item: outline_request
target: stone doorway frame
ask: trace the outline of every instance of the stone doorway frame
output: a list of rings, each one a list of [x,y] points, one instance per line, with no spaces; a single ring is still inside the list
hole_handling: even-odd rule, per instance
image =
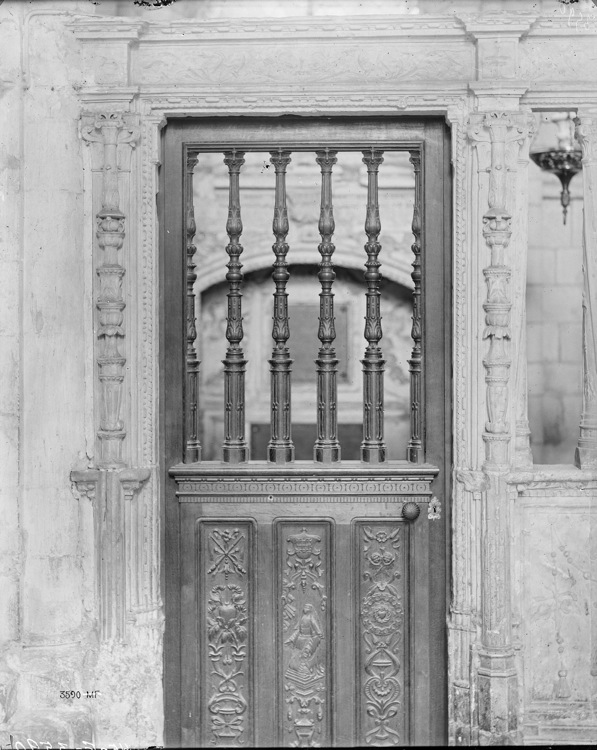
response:
[[[165,24],[93,17],[74,17],[67,25],[84,46],[87,83],[79,91],[82,139],[86,144],[87,237],[93,237],[93,216],[99,222],[92,267],[99,280],[96,297],[94,405],[97,428],[95,469],[72,473],[77,486],[126,530],[117,537],[111,525],[96,521],[96,546],[106,551],[98,570],[100,637],[106,643],[136,631],[161,660],[163,631],[161,541],[162,512],[158,482],[158,271],[159,225],[155,202],[161,153],[160,130],[169,118],[185,116],[315,114],[444,116],[452,130],[453,196],[453,389],[452,600],[448,625],[450,739],[457,744],[520,741],[521,654],[517,651],[511,534],[513,505],[518,495],[510,472],[530,464],[525,396],[524,296],[526,265],[526,173],[533,120],[529,111],[596,106],[596,90],[567,79],[540,78],[548,53],[531,60],[521,52],[521,40],[531,32],[540,40],[554,32],[554,22],[563,38],[568,33],[565,17],[549,24],[533,16],[486,14],[462,19],[425,16],[380,18],[278,20],[258,26],[248,21]],[[286,78],[267,84],[245,60],[265,64],[283,39],[301,37],[311,48],[308,56],[291,59]],[[366,48],[350,81],[342,77],[347,48],[355,57]],[[392,48],[389,68],[372,50],[380,38]],[[323,60],[337,75],[329,88],[316,77]],[[123,316],[117,332],[109,325],[107,297]],[[446,81],[445,54],[449,51],[455,66]],[[185,45],[172,44],[184,31]],[[435,44],[436,33],[449,48]],[[496,63],[496,44],[504,58]]]

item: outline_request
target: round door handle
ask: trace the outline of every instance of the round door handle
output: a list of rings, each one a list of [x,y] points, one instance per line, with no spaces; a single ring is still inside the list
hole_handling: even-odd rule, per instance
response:
[[[408,502],[403,505],[402,510],[402,515],[405,520],[410,521],[415,521],[420,514],[420,507],[417,503],[413,502]]]

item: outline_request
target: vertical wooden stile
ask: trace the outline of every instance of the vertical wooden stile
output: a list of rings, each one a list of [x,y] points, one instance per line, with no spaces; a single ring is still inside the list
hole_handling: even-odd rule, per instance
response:
[[[336,379],[338,360],[334,349],[335,332],[332,284],[335,278],[332,259],[335,248],[332,239],[335,228],[332,199],[332,170],[337,161],[336,152],[327,148],[316,152],[316,162],[320,165],[322,178],[320,218],[318,227],[322,240],[318,247],[321,258],[318,275],[321,287],[318,337],[321,343],[316,362],[317,370],[317,438],[314,448],[314,461],[322,463],[334,463],[340,461],[340,445],[337,438],[337,386]]]
[[[380,263],[378,258],[381,247],[378,239],[381,229],[378,192],[378,169],[383,160],[383,152],[372,149],[363,152],[363,161],[367,167],[368,177],[368,192],[365,230],[367,237],[365,248],[367,255],[365,278],[367,284],[365,325],[364,336],[368,343],[362,363],[363,367],[363,441],[361,445],[361,460],[368,463],[380,463],[386,461],[386,448],[384,442],[384,403],[383,378],[385,361],[379,343],[382,337],[380,302],[380,288],[381,275],[379,271]]]
[[[195,271],[196,267],[194,260],[197,247],[192,243],[196,232],[193,197],[193,179],[194,169],[198,161],[198,156],[196,152],[187,152],[185,183],[186,221],[186,291],[187,305],[186,328],[186,368],[185,401],[184,409],[185,415],[185,448],[184,459],[185,463],[193,463],[201,460],[201,447],[199,439],[199,418],[198,389],[199,369],[200,363],[197,357],[195,342],[197,337],[195,298],[194,286],[197,278]]]
[[[291,360],[287,343],[289,337],[288,298],[286,287],[289,277],[286,257],[289,248],[286,239],[289,227],[286,200],[286,169],[291,160],[290,152],[281,150],[272,153],[270,161],[274,165],[276,177],[274,217],[272,226],[275,239],[273,250],[275,257],[272,277],[275,283],[273,324],[272,335],[274,345],[270,361],[271,373],[271,437],[268,447],[268,461],[282,464],[294,461],[294,448],[291,437]]]
[[[412,232],[414,236],[414,241],[411,247],[414,254],[412,277],[414,285],[413,292],[413,311],[411,336],[413,340],[413,348],[409,364],[410,371],[411,435],[407,450],[407,459],[412,462],[419,463],[424,461],[424,453],[422,437],[422,392],[421,388],[422,368],[422,325],[421,280],[422,276],[421,263],[421,203],[422,199],[421,178],[421,154],[419,150],[410,152],[410,161],[414,168],[415,182],[415,190],[412,225]]]
[[[224,161],[229,171],[229,204],[226,228],[229,240],[226,250],[229,257],[226,278],[229,285],[226,336],[228,343],[224,365],[224,382],[225,396],[223,462],[235,464],[247,462],[249,458],[249,451],[245,436],[245,368],[246,362],[241,344],[243,338],[241,285],[243,278],[240,256],[244,250],[239,240],[243,229],[241,217],[239,177],[244,160],[244,152],[234,149],[225,153]]]

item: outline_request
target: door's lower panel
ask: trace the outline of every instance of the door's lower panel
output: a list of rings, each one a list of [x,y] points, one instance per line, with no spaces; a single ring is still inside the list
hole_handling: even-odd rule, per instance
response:
[[[437,470],[431,466],[368,467],[366,476],[360,464],[332,476],[298,463],[284,471],[261,467],[181,466],[175,468],[180,527],[182,743],[188,747],[330,747],[427,745],[435,740],[430,733],[433,680],[444,678],[432,671],[445,646],[436,636],[441,603],[432,595],[437,568],[429,562],[436,557],[443,535],[431,489]]]
[[[197,675],[200,701],[198,731],[203,746],[251,746],[254,742],[254,717],[253,696],[255,650],[254,645],[255,612],[253,598],[255,572],[253,548],[254,544],[254,523],[250,520],[200,519],[196,524],[197,591],[198,649],[199,661]]]
[[[183,689],[186,704],[184,737],[186,746],[236,747],[267,746],[301,747],[328,746],[393,746],[414,744],[413,714],[424,715],[428,709],[424,689],[413,699],[418,673],[427,679],[425,622],[413,631],[418,595],[411,583],[416,558],[418,578],[426,577],[425,540],[428,522],[424,514],[414,523],[403,520],[398,503],[321,503],[308,509],[314,513],[296,518],[296,506],[280,500],[272,503],[181,503],[182,560],[186,573],[181,616]],[[417,649],[423,655],[416,665]],[[418,644],[410,637],[416,631]]]

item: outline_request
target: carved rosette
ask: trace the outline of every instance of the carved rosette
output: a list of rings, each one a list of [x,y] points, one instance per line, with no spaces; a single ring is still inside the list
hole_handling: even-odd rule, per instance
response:
[[[196,231],[196,225],[194,213],[193,188],[193,176],[198,157],[196,153],[190,151],[187,155],[185,185],[186,219],[186,287],[187,301],[186,356],[185,427],[185,463],[195,462],[201,460],[201,448],[199,440],[199,419],[198,396],[199,367],[200,363],[197,357],[195,342],[197,337],[196,324],[196,312],[194,286],[197,278],[195,261],[196,247],[193,242]]]
[[[335,248],[332,239],[335,227],[332,200],[332,170],[337,161],[336,151],[327,149],[317,152],[316,160],[320,167],[322,176],[319,230],[322,240],[318,247],[321,258],[318,275],[321,287],[318,337],[321,343],[316,362],[317,368],[317,438],[314,449],[314,460],[323,463],[332,463],[340,460],[340,445],[337,438],[337,387],[336,378],[338,362],[333,344],[335,339],[334,298],[332,287],[335,276],[332,259]]]
[[[580,432],[575,459],[577,467],[593,469],[597,468],[597,325],[595,321],[597,304],[597,227],[594,219],[597,213],[597,111],[592,111],[576,119],[576,136],[582,146],[583,181],[584,191],[583,274],[582,323],[583,349],[583,384],[582,413],[580,423]]]
[[[229,285],[226,336],[228,343],[224,365],[224,378],[225,402],[223,460],[228,463],[243,463],[249,460],[249,451],[245,437],[245,371],[246,361],[241,344],[243,338],[242,297],[241,288],[243,277],[240,259],[243,249],[240,240],[243,228],[241,217],[239,177],[244,160],[244,152],[233,150],[225,153],[224,161],[229,171],[229,204],[226,228],[229,240],[226,250],[229,257],[226,278]]]
[[[291,362],[287,342],[289,337],[288,298],[286,287],[289,277],[286,257],[289,247],[286,240],[289,228],[286,200],[286,169],[291,160],[290,152],[280,150],[271,155],[270,161],[274,165],[276,178],[273,230],[275,241],[273,248],[275,259],[272,277],[275,285],[274,300],[274,310],[272,336],[274,345],[270,362],[271,372],[271,439],[268,445],[268,460],[275,463],[286,463],[294,460],[294,448],[291,437]]]
[[[404,606],[406,592],[403,529],[399,523],[375,522],[359,522],[356,526],[357,558],[359,562],[358,597],[358,689],[357,712],[358,740],[361,745],[384,746],[405,745],[409,743],[407,717],[408,705],[404,690],[404,675],[408,673]]]
[[[367,167],[368,177],[368,192],[365,231],[368,237],[364,248],[367,255],[365,278],[367,284],[365,329],[364,334],[367,344],[363,361],[363,441],[361,445],[361,459],[368,463],[379,463],[386,460],[386,449],[384,441],[384,384],[383,377],[385,361],[379,343],[382,337],[380,302],[380,287],[381,275],[379,271],[380,263],[378,259],[381,248],[378,238],[381,228],[378,193],[378,169],[383,160],[382,152],[372,148],[363,153],[363,161]]]
[[[331,745],[330,686],[330,636],[328,594],[330,586],[330,573],[329,554],[330,550],[329,523],[307,523],[301,524],[280,523],[277,528],[281,559],[278,626],[280,635],[281,661],[280,725],[283,729],[281,744],[288,747],[323,747]]]
[[[200,550],[204,550],[201,567],[203,582],[203,624],[200,630],[203,643],[202,685],[200,690],[202,746],[237,747],[250,745],[252,738],[252,712],[248,706],[251,697],[252,663],[250,620],[252,616],[249,583],[252,526],[247,522],[229,523],[205,521],[200,524]]]
[[[140,135],[139,127],[128,122],[130,118],[120,113],[108,113],[84,117],[81,129],[82,138],[88,144],[96,143],[100,145],[99,159],[102,171],[102,205],[96,216],[97,224],[96,234],[100,255],[96,270],[99,280],[99,291],[96,300],[98,315],[97,337],[100,343],[96,359],[100,383],[99,428],[97,433],[99,444],[99,456],[98,465],[107,468],[123,467],[122,448],[126,433],[122,412],[123,385],[126,359],[121,352],[121,342],[124,337],[123,316],[125,305],[122,289],[122,281],[126,271],[120,261],[120,253],[125,239],[125,216],[120,208],[119,181],[119,166],[135,145]],[[125,154],[119,146],[124,144],[128,145]]]
[[[413,340],[413,349],[409,361],[410,375],[411,435],[407,449],[407,460],[417,463],[424,461],[424,451],[422,441],[422,427],[421,422],[422,410],[422,311],[421,288],[422,275],[421,266],[422,193],[421,176],[421,151],[411,151],[410,156],[410,161],[413,166],[415,178],[415,189],[412,224],[412,232],[414,236],[414,241],[411,248],[414,255],[412,276],[413,282],[413,310],[411,336]]]

